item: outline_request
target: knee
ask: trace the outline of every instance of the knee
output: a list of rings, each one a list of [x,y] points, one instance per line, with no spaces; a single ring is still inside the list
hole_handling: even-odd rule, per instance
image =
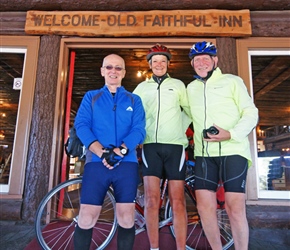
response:
[[[145,197],[145,205],[147,209],[159,209],[159,198],[158,198],[154,196],[147,196],[149,197]]]
[[[134,226],[135,220],[135,213],[133,212],[127,212],[129,213],[124,213],[121,215],[117,216],[118,222],[119,225],[124,228],[130,228]]]
[[[96,222],[94,218],[91,214],[89,214],[83,213],[79,215],[78,220],[78,224],[81,229],[89,229],[93,227],[94,227],[94,226]]]
[[[245,207],[241,206],[238,206],[226,204],[225,207],[226,211],[228,215],[231,219],[235,219],[239,220],[239,219],[244,217],[246,216],[246,212]]]
[[[173,212],[173,213],[178,212],[178,213],[186,210],[186,205],[184,200],[178,199],[174,199],[171,201],[171,205]]]
[[[134,219],[128,218],[126,219],[125,217],[123,220],[119,220],[118,222],[119,226],[123,227],[124,228],[131,228],[133,227],[135,223]]]
[[[202,215],[203,213],[205,214],[212,213],[210,212],[215,213],[216,213],[217,205],[216,203],[205,203],[198,201],[196,206],[199,214]]]
[[[132,228],[135,222],[135,205],[134,203],[130,204],[118,204],[117,202],[116,212],[118,223],[121,227],[126,228]]]

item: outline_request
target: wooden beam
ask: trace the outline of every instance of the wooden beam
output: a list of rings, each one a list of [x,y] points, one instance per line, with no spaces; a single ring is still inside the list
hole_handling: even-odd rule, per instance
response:
[[[0,25],[1,29],[0,30],[0,34],[18,35],[25,35],[25,30],[24,32],[26,17],[26,12],[0,12]]]
[[[255,94],[255,98],[256,100],[260,98],[263,95],[277,86],[289,78],[290,78],[290,68],[289,68],[283,72],[283,73],[278,76],[263,88],[260,90]]]
[[[290,11],[285,9],[285,11],[274,11],[274,8],[273,10],[265,11],[251,11],[252,34],[253,37],[289,37],[290,35]],[[288,7],[290,2],[288,0]]]
[[[265,138],[264,141],[264,143],[271,143],[283,140],[290,140],[290,133],[284,133],[279,135],[278,135]],[[290,141],[288,141],[288,145],[290,146]]]
[[[259,111],[259,125],[262,126],[272,126],[277,125],[275,126],[288,125],[288,127],[290,123],[289,108],[287,108],[287,104],[286,103],[284,108],[281,108],[281,106],[274,106],[276,105],[268,106],[258,107]],[[271,105],[271,103],[268,104]]]
[[[277,0],[273,1],[257,0],[254,1],[250,0],[237,1],[229,0],[211,0],[179,1],[153,0],[147,1],[145,5],[144,0],[135,0],[131,1],[125,0],[116,0],[112,1],[102,0],[95,1],[95,0],[73,0],[73,4],[71,0],[32,0],[26,1],[11,0],[7,1],[1,1],[1,11],[18,11],[39,10],[50,11],[57,10],[80,11],[104,11],[108,10],[113,11],[146,11],[154,9],[172,10],[177,9],[183,10],[194,9],[219,9],[238,10],[242,9],[259,10],[264,10],[268,11],[275,10],[290,10],[290,5],[289,0]]]
[[[220,68],[221,68],[223,73],[229,73],[237,75],[238,73],[237,64],[236,45],[236,41],[234,38],[230,37],[223,37],[221,38],[217,38],[216,40],[216,44],[218,49],[217,54],[218,52],[218,59],[219,57],[218,64]]]
[[[279,8],[275,4],[270,11],[252,11],[250,12],[252,31],[252,37],[290,37],[290,19],[289,0],[285,1],[280,1],[280,4],[284,3],[284,7],[279,11],[274,11]],[[20,9],[19,10],[19,6],[23,3],[27,3],[27,1],[9,0],[11,1],[7,1],[7,8],[5,9],[1,8],[1,11],[11,11],[9,12],[0,12],[0,35],[25,35],[25,32],[26,10],[36,9],[41,10],[46,10],[48,9],[43,7],[45,6],[42,1],[39,8],[28,7]],[[61,9],[63,10],[67,8],[60,8],[59,6],[53,9],[56,10]],[[85,10],[89,10],[93,5],[89,4],[91,7]],[[250,5],[244,8],[249,8],[251,11]],[[264,2],[261,6],[268,3],[263,1]],[[8,4],[12,3],[9,9]],[[13,5],[13,1],[18,3]],[[198,8],[196,5],[192,9]],[[25,11],[23,12],[14,12],[16,11]],[[90,1],[86,1],[85,5]],[[98,10],[97,6],[94,10]],[[113,10],[111,7],[107,9]],[[195,0],[192,4],[195,5]],[[134,6],[133,5],[130,1],[130,5]],[[70,3],[71,6],[77,6],[73,5]],[[210,7],[214,8],[214,5]]]

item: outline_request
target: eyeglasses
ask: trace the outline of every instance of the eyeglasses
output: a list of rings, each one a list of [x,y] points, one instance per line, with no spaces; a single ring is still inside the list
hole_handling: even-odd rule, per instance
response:
[[[112,70],[113,68],[117,71],[119,71],[123,70],[123,68],[119,66],[112,67],[114,66],[110,65],[106,65],[108,66],[103,66],[103,68],[106,68],[108,70]]]

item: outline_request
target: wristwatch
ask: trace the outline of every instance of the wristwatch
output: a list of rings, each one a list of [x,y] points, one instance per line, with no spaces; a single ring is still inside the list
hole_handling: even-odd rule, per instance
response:
[[[122,146],[119,147],[119,148],[122,155],[124,155],[124,156],[128,154],[128,149]]]

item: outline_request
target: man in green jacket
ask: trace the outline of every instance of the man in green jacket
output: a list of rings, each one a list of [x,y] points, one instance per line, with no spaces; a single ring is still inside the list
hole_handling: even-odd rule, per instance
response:
[[[203,41],[194,44],[190,50],[189,56],[195,75],[195,80],[190,83],[187,87],[188,98],[191,110],[191,115],[193,120],[195,149],[194,154],[196,158],[195,173],[196,177],[195,182],[197,206],[201,219],[203,227],[212,249],[221,250],[222,248],[216,213],[217,204],[216,199],[216,193],[219,181],[223,182],[225,190],[225,205],[230,221],[235,245],[235,249],[242,250],[248,249],[249,230],[246,216],[245,193],[247,170],[251,163],[250,147],[248,137],[249,133],[253,130],[257,123],[258,119],[258,111],[248,93],[245,85],[243,81],[240,77],[230,74],[223,74],[217,66],[218,60],[216,47],[212,43]]]

